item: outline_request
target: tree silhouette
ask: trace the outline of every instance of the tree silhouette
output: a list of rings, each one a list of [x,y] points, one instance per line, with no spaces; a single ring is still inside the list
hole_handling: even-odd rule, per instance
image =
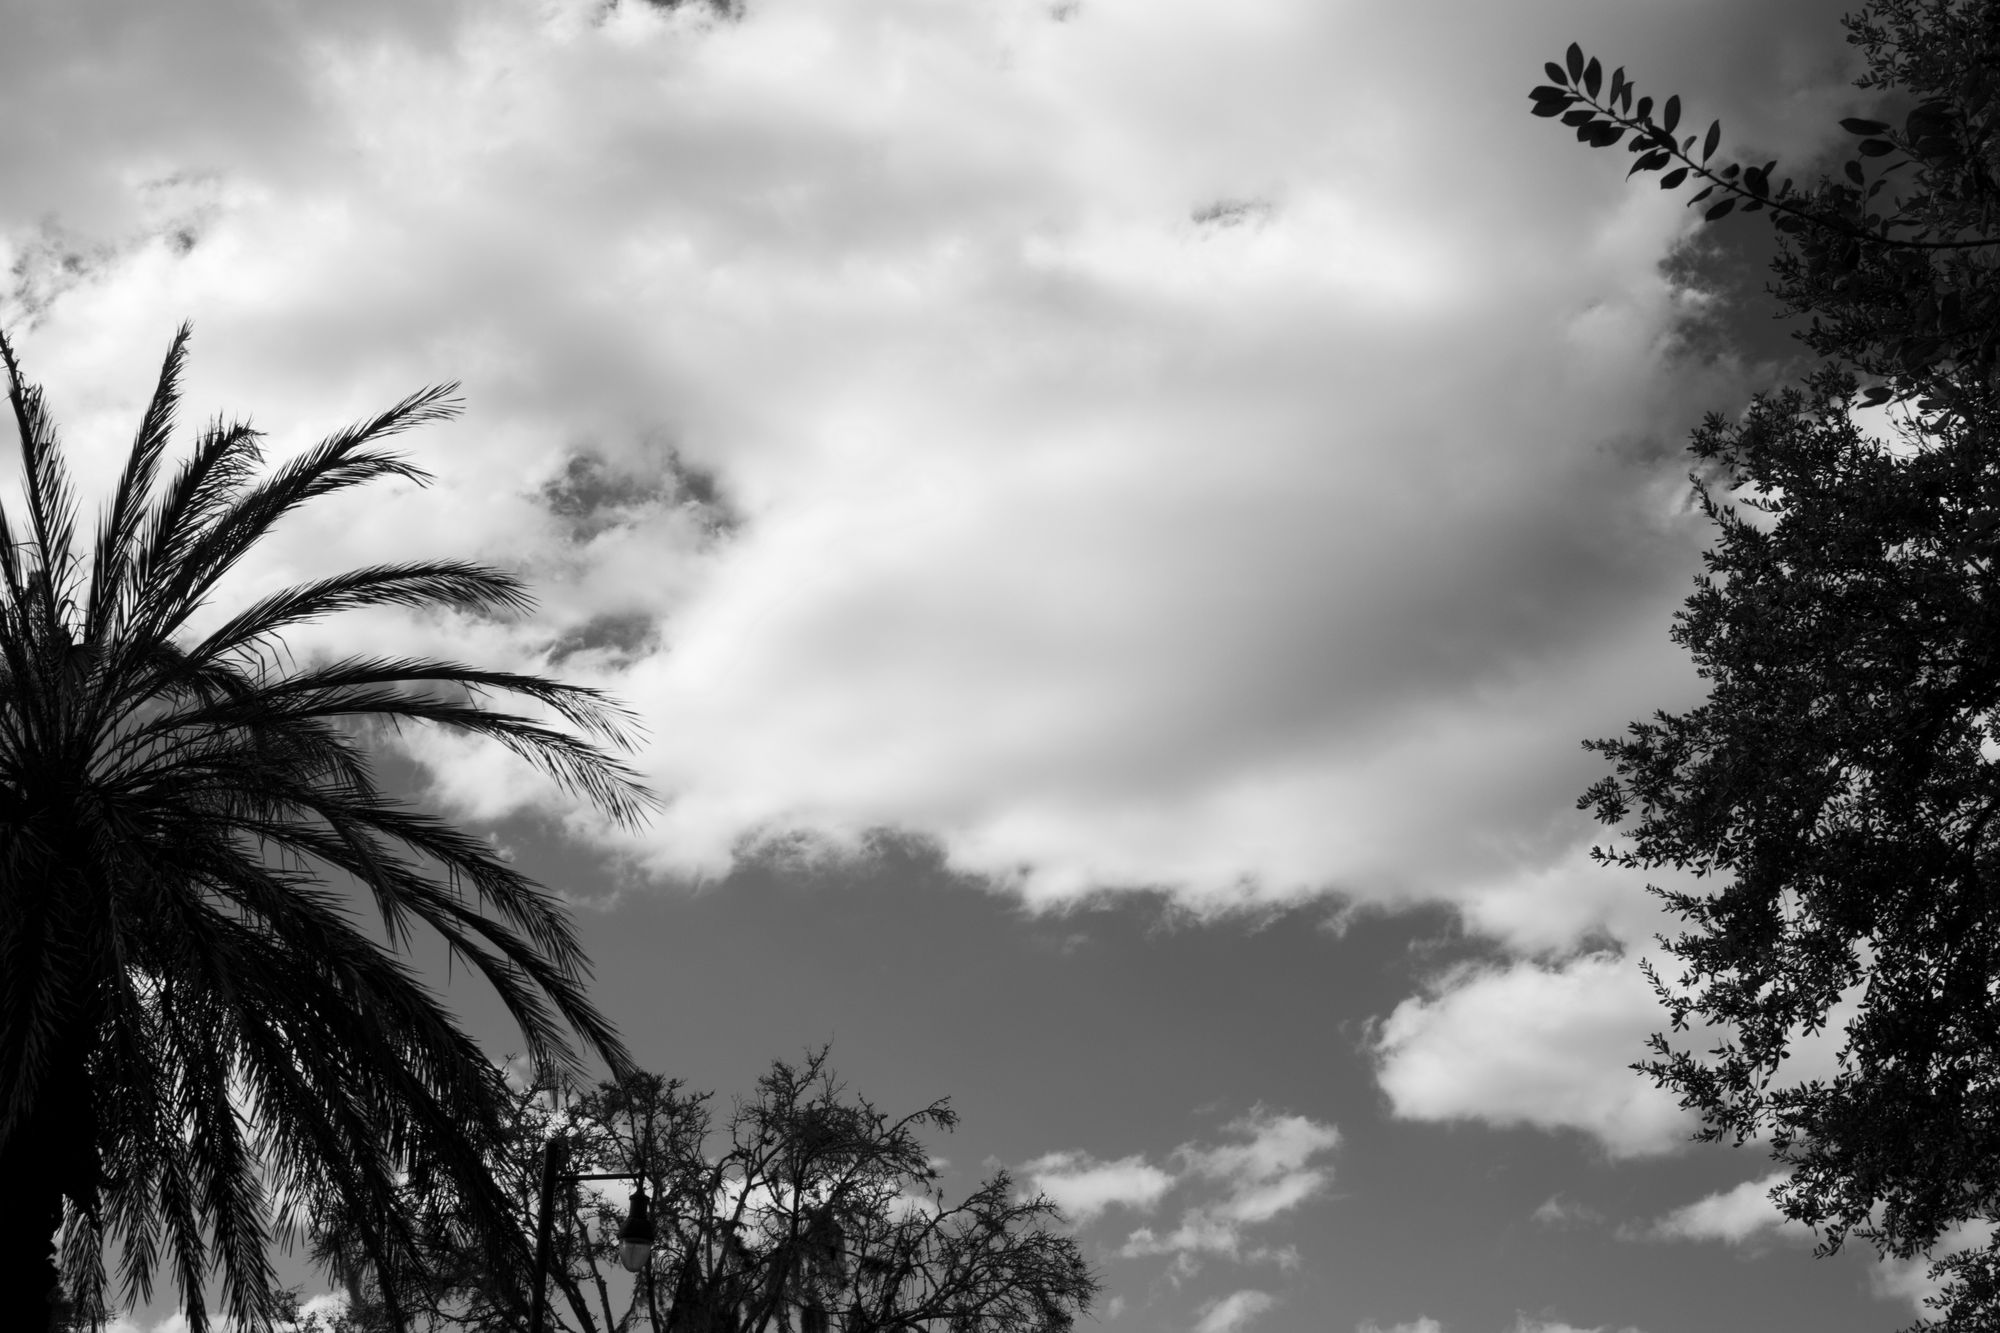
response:
[[[718,1125],[707,1094],[691,1094],[677,1081],[639,1072],[574,1096],[544,1082],[518,1089],[514,1125],[494,1174],[510,1187],[522,1235],[531,1233],[544,1145],[559,1137],[577,1171],[636,1171],[658,1236],[647,1267],[615,1298],[611,1281],[630,1204],[624,1184],[602,1193],[570,1184],[558,1197],[552,1232],[550,1329],[574,1333],[612,1333],[638,1324],[685,1333],[1067,1333],[1098,1287],[1049,1199],[1018,1194],[1006,1172],[994,1172],[956,1204],[945,1197],[921,1129],[951,1129],[957,1117],[945,1100],[895,1118],[849,1092],[832,1074],[823,1048],[796,1065],[779,1061]],[[445,1208],[431,1210],[422,1262],[394,1275],[370,1274],[351,1308],[373,1313],[391,1291],[431,1329],[491,1333],[515,1329],[515,1283],[494,1277]],[[350,1246],[337,1228],[320,1236],[319,1252],[331,1258]]]
[[[1756,400],[1739,418],[1709,417],[1693,437],[1696,501],[1717,527],[1716,543],[1673,631],[1711,687],[1701,707],[1632,724],[1625,736],[1589,743],[1614,769],[1581,800],[1625,839],[1598,857],[1627,867],[1692,871],[1696,889],[1656,892],[1686,928],[1662,946],[1682,970],[1653,980],[1677,1035],[1707,1027],[1700,1051],[1662,1033],[1641,1068],[1701,1115],[1703,1139],[1762,1140],[1790,1172],[1772,1197],[1787,1217],[1818,1229],[1826,1254],[1855,1234],[1895,1258],[1935,1257],[1937,1330],[2000,1327],[2000,1236],[1982,1246],[1976,1227],[2000,1222],[2000,662],[2000,282],[2000,5],[1991,0],[1881,0],[1844,20],[1869,66],[1860,85],[1912,104],[1902,122],[1849,118],[1856,155],[1809,189],[1773,179],[1777,164],[1724,163],[1721,124],[1679,138],[1680,98],[1658,107],[1573,44],[1531,96],[1534,114],[1561,120],[1593,147],[1627,143],[1634,175],[1659,171],[1663,189],[1695,183],[1708,220],[1763,212],[1780,232],[1772,293],[1823,362],[1802,384]],[[1836,1073],[1803,1080],[1785,1063],[1800,1039],[1840,1024]],[[1855,404],[1891,407],[1882,439],[1855,422]]]
[[[377,565],[267,594],[205,630],[195,627],[217,585],[283,517],[314,499],[385,478],[428,479],[383,441],[456,412],[451,386],[430,388],[268,470],[249,425],[216,420],[163,482],[190,331],[174,338],[116,488],[87,549],[79,541],[76,500],[41,390],[26,382],[11,343],[0,343],[24,465],[22,514],[0,506],[0,1180],[0,1299],[25,1329],[48,1326],[57,1230],[70,1297],[86,1319],[103,1315],[107,1255],[115,1253],[126,1299],[148,1298],[156,1267],[172,1268],[192,1329],[208,1327],[203,1282],[219,1270],[222,1308],[238,1321],[267,1321],[275,1310],[267,1245],[286,1226],[339,1206],[358,1219],[356,1244],[386,1269],[407,1261],[415,1236],[403,1208],[412,1198],[449,1193],[466,1230],[497,1264],[520,1265],[518,1238],[486,1160],[506,1121],[507,1093],[488,1060],[398,953],[421,924],[494,987],[546,1069],[577,1069],[571,1031],[617,1069],[628,1062],[618,1038],[581,989],[587,966],[562,905],[473,836],[382,791],[370,765],[365,727],[429,724],[496,741],[621,821],[639,818],[651,798],[609,748],[627,744],[625,715],[593,690],[445,661],[359,656],[282,666],[285,631],[347,609],[394,606],[492,615],[529,604],[519,579],[459,560]],[[553,718],[496,711],[486,694],[514,695]],[[361,910],[373,909],[382,940],[361,929]]]

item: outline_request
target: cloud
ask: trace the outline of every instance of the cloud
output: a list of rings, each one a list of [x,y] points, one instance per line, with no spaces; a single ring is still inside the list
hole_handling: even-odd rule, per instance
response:
[[[1432,994],[1405,999],[1378,1028],[1374,1044],[1378,1080],[1398,1117],[1435,1121],[1472,1120],[1499,1127],[1525,1125],[1545,1129],[1575,1129],[1590,1136],[1615,1158],[1667,1153],[1686,1143],[1693,1121],[1673,1097],[1627,1066],[1645,1055],[1644,1038],[1664,1025],[1657,1000],[1632,958],[1601,951],[1549,967],[1530,961],[1463,969],[1443,979]]]
[[[1079,1225],[1091,1224],[1113,1206],[1148,1211],[1175,1194],[1184,1200],[1178,1223],[1166,1228],[1143,1227],[1130,1231],[1118,1252],[1125,1257],[1173,1256],[1178,1274],[1187,1275],[1207,1257],[1291,1267],[1297,1255],[1290,1247],[1255,1243],[1249,1235],[1324,1193],[1333,1179],[1325,1160],[1341,1141],[1336,1127],[1300,1115],[1279,1113],[1260,1106],[1225,1126],[1225,1137],[1216,1141],[1183,1143],[1167,1156],[1167,1165],[1154,1165],[1142,1153],[1108,1161],[1074,1150],[1048,1153],[1020,1166],[1018,1173],[1036,1189],[1051,1195]]]
[[[1331,1170],[1315,1163],[1339,1144],[1337,1128],[1295,1115],[1279,1115],[1260,1108],[1227,1126],[1236,1140],[1212,1145],[1184,1144],[1174,1152],[1182,1186],[1209,1193],[1184,1209],[1178,1225],[1163,1232],[1145,1226],[1130,1233],[1119,1253],[1127,1257],[1173,1255],[1182,1272],[1191,1270],[1206,1255],[1242,1262],[1268,1262],[1291,1268],[1297,1256],[1289,1247],[1249,1244],[1247,1230],[1267,1223],[1324,1192],[1331,1181]]]
[[[1109,1207],[1117,1206],[1142,1211],[1149,1210],[1175,1184],[1173,1176],[1136,1155],[1108,1162],[1099,1161],[1082,1152],[1070,1151],[1046,1154],[1023,1165],[1019,1171],[1037,1191],[1047,1194],[1076,1224],[1088,1224]]]
[[[1383,1326],[1371,1321],[1364,1321],[1357,1326],[1357,1333],[1444,1333],[1444,1327],[1438,1320],[1425,1316],[1419,1316],[1416,1320]]]
[[[181,1313],[172,1313],[150,1323],[142,1323],[129,1314],[113,1316],[105,1326],[106,1333],[188,1333],[190,1325],[187,1316]],[[298,1309],[302,1317],[318,1316],[324,1327],[347,1310],[348,1300],[344,1293],[327,1292],[316,1295],[300,1302]],[[215,1318],[210,1325],[227,1333],[234,1333],[240,1326],[226,1318]],[[297,1325],[281,1323],[274,1326],[278,1333],[285,1333]]]
[[[1512,1333],[1643,1333],[1632,1325],[1616,1330],[1611,1324],[1585,1328],[1557,1320],[1533,1318],[1525,1315],[1518,1315]]]
[[[1810,1230],[1786,1218],[1770,1197],[1771,1191],[1790,1177],[1784,1172],[1777,1172],[1708,1196],[1673,1211],[1653,1223],[1646,1233],[1650,1238],[1666,1240],[1720,1241],[1741,1245],[1783,1232],[1810,1238]]]
[[[1605,1217],[1600,1210],[1558,1193],[1545,1200],[1531,1215],[1532,1219],[1541,1225],[1560,1228],[1601,1224]]]
[[[1308,1163],[1336,1148],[1341,1138],[1336,1128],[1298,1115],[1277,1115],[1259,1110],[1229,1125],[1242,1139],[1209,1147],[1183,1146],[1177,1154],[1193,1174],[1228,1185],[1229,1195],[1217,1210],[1232,1221],[1248,1223],[1264,1222],[1321,1191],[1330,1180],[1330,1171]]]
[[[1195,1326],[1195,1333],[1238,1333],[1275,1304],[1274,1298],[1266,1292],[1243,1288],[1205,1306]]]
[[[1743,368],[1686,355],[1680,324],[1702,304],[1659,271],[1690,217],[1520,111],[1544,41],[1587,14],[1606,51],[1644,49],[1750,142],[1807,146],[1846,98],[1837,31],[1805,40],[1791,6],[1704,6],[1700,18],[1543,1],[1536,11],[1470,3],[1420,33],[1394,8],[1336,13],[1310,0],[1097,0],[1056,23],[1042,4],[759,1],[736,23],[581,1],[351,6],[275,17],[212,0],[161,22],[106,3],[14,26],[0,61],[1,247],[36,323],[25,347],[100,476],[174,322],[199,321],[189,417],[226,404],[258,413],[279,453],[428,379],[464,378],[469,416],[412,442],[439,485],[306,515],[257,575],[275,581],[362,560],[443,553],[498,558],[533,579],[545,609],[513,626],[343,624],[375,647],[456,641],[497,666],[546,666],[620,692],[650,724],[642,765],[672,803],[644,836],[622,837],[487,757],[421,742],[439,797],[478,820],[538,809],[648,875],[715,876],[758,839],[802,830],[838,851],[885,825],[937,840],[951,864],[1051,906],[1105,887],[1154,887],[1206,912],[1338,892],[1369,902],[1455,901],[1484,929],[1551,948],[1613,916],[1580,876],[1574,794],[1593,773],[1574,743],[1696,688],[1661,644],[1700,538],[1678,503],[1680,430],[1745,382]],[[630,486],[581,525],[560,491],[582,458]],[[1405,98],[1400,71],[1420,60],[1446,95]],[[1749,107],[1731,89],[1768,87],[1774,69],[1785,94]]]
[[[1988,1221],[1959,1224],[1941,1236],[1930,1257],[1917,1257],[1905,1260],[1883,1259],[1870,1273],[1870,1290],[1879,1299],[1903,1300],[1920,1316],[1935,1318],[1938,1312],[1925,1303],[1943,1292],[1944,1283],[1931,1275],[1930,1269],[1935,1261],[1962,1250],[1987,1248],[1996,1233],[1996,1226]]]

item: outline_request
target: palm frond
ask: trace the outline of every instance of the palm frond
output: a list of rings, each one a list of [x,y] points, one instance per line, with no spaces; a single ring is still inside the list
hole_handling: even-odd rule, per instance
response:
[[[23,457],[26,499],[46,602],[44,613],[52,622],[67,597],[75,571],[71,558],[75,518],[74,494],[41,387],[25,382],[12,344],[0,335],[0,359],[9,377],[9,395]]]
[[[101,645],[112,621],[135,590],[130,579],[142,522],[174,424],[191,327],[183,322],[172,341],[111,502],[99,526],[85,624],[85,641]]]
[[[269,685],[261,694],[272,699],[333,693],[357,688],[402,685],[440,685],[478,693],[486,691],[519,695],[553,710],[568,724],[588,732],[620,750],[631,750],[641,729],[635,717],[599,689],[565,684],[534,675],[478,669],[461,663],[430,659],[373,657],[344,659],[301,671]]]
[[[588,965],[562,903],[462,830],[383,795],[366,748],[375,726],[436,725],[499,742],[617,820],[635,821],[654,799],[615,751],[630,750],[637,723],[600,691],[422,658],[353,658],[297,669],[276,651],[290,628],[369,605],[516,612],[530,603],[518,577],[473,563],[445,560],[373,565],[259,598],[192,645],[186,627],[221,579],[285,516],[312,499],[390,476],[426,482],[424,471],[380,445],[398,432],[457,412],[451,385],[424,390],[264,474],[258,433],[244,422],[212,420],[170,480],[159,482],[178,407],[189,332],[177,332],[83,568],[74,554],[75,500],[44,400],[0,337],[27,477],[26,541],[0,508],[0,1154],[29,1154],[59,1093],[92,1108],[96,1153],[57,1185],[75,1206],[62,1255],[73,1286],[89,1301],[102,1294],[109,1245],[126,1299],[150,1299],[155,1275],[171,1269],[193,1330],[212,1326],[204,1285],[219,1277],[222,1316],[255,1323],[271,1313],[270,1245],[295,1207],[347,1218],[369,1260],[386,1271],[417,1256],[408,1209],[448,1199],[497,1266],[520,1269],[522,1234],[491,1171],[508,1097],[486,1057],[397,950],[424,929],[495,990],[544,1068],[581,1071],[577,1037],[619,1071],[631,1058],[585,991]],[[516,697],[533,716],[486,707],[489,695]],[[360,927],[370,914],[388,931],[389,949]]]
[[[380,606],[428,607],[443,606],[474,612],[525,611],[533,606],[523,583],[512,574],[460,560],[372,566],[284,590],[258,600],[190,650],[190,661],[205,663],[223,654],[245,652],[286,628],[315,621],[340,611]]]
[[[254,478],[262,460],[261,434],[246,422],[215,419],[204,429],[189,457],[181,464],[167,489],[144,514],[132,576],[139,589],[152,589],[161,573],[179,566],[200,536]]]
[[[273,475],[242,490],[194,535],[175,565],[149,628],[156,634],[170,634],[180,627],[214,585],[283,517],[310,500],[395,475],[424,484],[431,475],[400,455],[365,447],[423,423],[457,416],[456,384],[446,384],[421,390],[372,420],[336,434],[279,467]]]

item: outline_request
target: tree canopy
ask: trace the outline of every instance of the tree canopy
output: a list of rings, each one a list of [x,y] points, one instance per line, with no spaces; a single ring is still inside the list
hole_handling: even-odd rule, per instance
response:
[[[376,565],[269,592],[228,614],[213,614],[212,594],[280,520],[311,501],[386,478],[422,482],[427,474],[383,444],[398,433],[455,414],[452,385],[428,388],[268,469],[256,433],[244,422],[213,421],[178,468],[163,477],[190,334],[175,336],[113,493],[88,541],[48,407],[3,336],[0,351],[24,467],[21,509],[0,506],[0,1180],[0,1297],[21,1328],[48,1326],[58,1229],[70,1303],[84,1319],[102,1318],[110,1256],[128,1299],[148,1298],[157,1269],[172,1269],[191,1329],[208,1327],[204,1288],[217,1273],[225,1313],[250,1324],[273,1317],[270,1241],[336,1206],[362,1219],[355,1243],[385,1267],[406,1262],[416,1240],[405,1203],[448,1192],[466,1231],[497,1265],[523,1263],[507,1200],[487,1170],[509,1103],[490,1062],[398,952],[424,927],[496,990],[545,1068],[580,1068],[571,1032],[616,1069],[630,1061],[581,985],[587,966],[562,903],[507,864],[492,845],[382,790],[371,767],[368,728],[428,724],[499,742],[619,820],[637,819],[651,798],[614,752],[629,735],[623,712],[594,690],[449,661],[360,655],[298,661],[282,650],[286,632],[344,610],[390,606],[440,613],[504,615],[529,603],[522,582],[505,572],[453,559]],[[487,707],[492,694],[522,699],[528,714]],[[383,939],[362,928],[372,910]]]
[[[518,1233],[532,1235],[544,1151],[558,1142],[572,1173],[634,1172],[658,1236],[647,1264],[628,1288],[614,1275],[632,1187],[623,1181],[568,1183],[558,1192],[551,1231],[550,1330],[611,1333],[636,1326],[720,1333],[943,1333],[1065,1333],[1093,1300],[1098,1285],[1049,1199],[1021,1194],[1005,1171],[993,1172],[955,1203],[946,1196],[924,1130],[950,1130],[958,1119],[946,1100],[892,1117],[838,1081],[823,1048],[797,1063],[775,1062],[748,1097],[718,1119],[710,1096],[658,1075],[637,1072],[579,1093],[548,1079],[519,1085],[493,1174],[510,1191]],[[518,1328],[525,1272],[494,1272],[445,1207],[429,1206],[416,1264],[390,1273],[351,1261],[351,1234],[336,1225],[320,1233],[318,1251],[348,1282],[352,1333],[377,1328],[382,1300],[391,1294],[431,1332],[497,1333]]]
[[[1599,858],[1627,867],[1692,871],[1698,888],[1654,889],[1685,928],[1660,944],[1681,971],[1653,979],[1673,1024],[1640,1067],[1702,1116],[1701,1138],[1762,1141],[1790,1173],[1773,1196],[1786,1216],[1817,1228],[1827,1253],[1855,1234],[1894,1258],[1934,1257],[1936,1330],[1991,1329],[2000,1315],[2000,1196],[2000,574],[2000,303],[1994,279],[2000,236],[2000,5],[1988,0],[1882,0],[1845,20],[1868,68],[1859,85],[1910,108],[1901,120],[1848,118],[1856,154],[1807,189],[1774,178],[1777,164],[1724,163],[1720,125],[1679,138],[1680,98],[1658,106],[1573,44],[1531,96],[1534,114],[1563,120],[1593,147],[1627,142],[1634,174],[1659,172],[1663,189],[1696,182],[1707,220],[1762,211],[1779,231],[1771,293],[1821,362],[1802,382],[1756,399],[1740,417],[1710,416],[1693,435],[1695,500],[1717,529],[1696,587],[1672,630],[1710,687],[1699,708],[1635,723],[1623,737],[1589,742],[1613,768],[1580,802],[1624,837]],[[1800,1078],[1786,1067],[1800,1040],[1831,1025],[1839,1054],[1831,1077]],[[1863,429],[1854,409],[1887,404],[1883,425]]]

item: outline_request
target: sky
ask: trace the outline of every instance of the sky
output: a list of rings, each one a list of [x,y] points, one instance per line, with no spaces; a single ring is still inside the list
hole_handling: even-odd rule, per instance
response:
[[[954,1098],[947,1189],[1003,1165],[1062,1204],[1106,1287],[1095,1319],[1117,1333],[1665,1333],[1895,1329],[1919,1313],[1922,1273],[1851,1252],[1824,1259],[1770,1208],[1761,1151],[1690,1147],[1686,1114],[1628,1068],[1662,1018],[1638,969],[1666,922],[1638,878],[1594,867],[1578,795],[1599,773],[1579,743],[1701,696],[1667,630],[1706,540],[1687,499],[1687,431],[1799,367],[1760,290],[1757,225],[1701,229],[1681,203],[1528,111],[1527,90],[1571,40],[1726,128],[1726,148],[1809,166],[1865,101],[1834,5],[1815,0],[1406,0],[745,0],[738,14],[597,0],[194,0],[172,7],[0,0],[0,319],[50,398],[87,495],[113,476],[174,327],[195,324],[185,421],[247,414],[279,458],[429,382],[459,381],[467,410],[404,441],[435,482],[387,485],[300,511],[222,600],[369,562],[439,556],[488,560],[528,579],[539,607],[511,620],[353,615],[295,639],[294,651],[428,651],[608,688],[645,729],[634,760],[665,803],[644,829],[616,829],[519,766],[446,737],[406,737],[390,760],[412,794],[482,832],[575,903],[603,1005],[646,1065],[730,1096],[774,1060],[830,1040],[841,1073],[885,1109]],[[494,1052],[515,1049],[493,1003],[460,979],[450,998]],[[162,1305],[126,1327],[171,1329]]]

